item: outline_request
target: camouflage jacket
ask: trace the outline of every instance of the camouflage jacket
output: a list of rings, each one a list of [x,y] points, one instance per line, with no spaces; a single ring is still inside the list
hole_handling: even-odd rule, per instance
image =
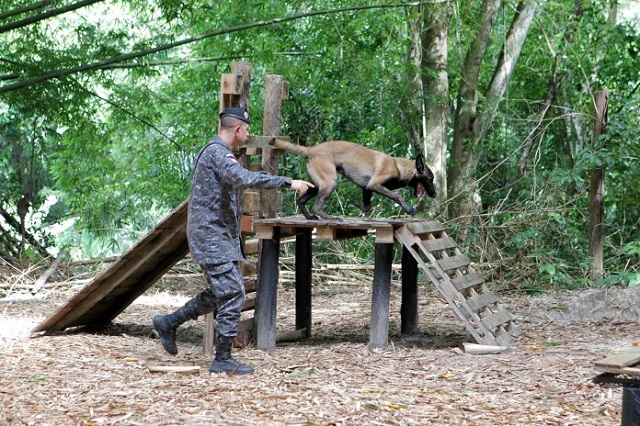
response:
[[[219,136],[215,136],[199,153],[195,160],[193,181],[189,201],[187,235],[191,252],[195,262],[201,265],[213,265],[246,259],[242,251],[240,230],[242,215],[242,196],[244,187],[268,189],[287,187],[291,185],[291,178],[273,175],[263,172],[253,172],[246,169],[239,163],[227,145]]]

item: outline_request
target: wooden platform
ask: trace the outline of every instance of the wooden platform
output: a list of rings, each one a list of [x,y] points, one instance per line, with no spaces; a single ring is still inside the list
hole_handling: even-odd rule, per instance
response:
[[[375,235],[377,243],[394,243],[394,231],[409,223],[419,222],[423,219],[406,218],[392,219],[373,219],[349,217],[332,219],[310,220],[301,215],[259,219],[254,219],[254,228],[257,238],[262,239],[272,238],[275,227],[279,229],[281,240],[295,235],[301,229],[315,229],[315,240],[333,241],[363,236],[371,233]]]
[[[255,318],[257,347],[261,349],[272,349],[276,343],[276,321],[279,244],[282,238],[296,237],[296,330],[306,337],[311,334],[311,275],[313,254],[312,233],[315,229],[315,240],[333,240],[363,236],[371,233],[375,234],[374,274],[372,285],[372,296],[369,346],[375,348],[385,347],[388,343],[390,278],[394,242],[403,245],[402,267],[401,333],[413,333],[417,327],[418,291],[417,279],[419,267],[423,270],[477,342],[486,345],[511,345],[512,337],[520,334],[521,330],[515,325],[512,315],[504,308],[495,294],[487,288],[482,277],[471,268],[469,258],[461,253],[454,240],[446,234],[443,226],[439,222],[413,218],[390,220],[343,218],[332,220],[308,220],[300,216],[266,219],[255,219],[256,237],[262,239],[261,265],[258,275],[258,290]]]

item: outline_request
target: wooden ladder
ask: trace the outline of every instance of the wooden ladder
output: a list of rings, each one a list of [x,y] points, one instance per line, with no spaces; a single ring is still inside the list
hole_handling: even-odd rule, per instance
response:
[[[512,315],[502,306],[496,294],[489,290],[480,274],[472,270],[469,258],[461,252],[453,238],[447,235],[442,224],[437,221],[426,221],[406,224],[395,231],[395,237],[412,255],[420,267],[442,295],[473,337],[479,344],[509,346],[512,341],[512,337],[521,334],[521,330],[514,322]]]

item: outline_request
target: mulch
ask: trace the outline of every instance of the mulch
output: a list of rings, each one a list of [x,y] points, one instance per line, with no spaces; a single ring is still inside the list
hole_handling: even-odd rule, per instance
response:
[[[280,345],[268,353],[249,346],[235,352],[236,358],[257,368],[250,376],[210,375],[211,357],[202,353],[203,320],[189,322],[178,330],[179,355],[173,357],[164,352],[151,330],[152,315],[173,311],[199,289],[196,284],[184,289],[161,281],[133,303],[109,327],[99,330],[70,330],[54,336],[31,335],[31,330],[75,294],[79,288],[47,288],[35,296],[17,290],[0,300],[0,425],[477,425],[550,425],[603,426],[620,424],[621,388],[593,384],[596,373],[592,363],[609,355],[638,346],[638,289],[599,289],[531,296],[514,292],[499,295],[524,332],[505,353],[485,355],[466,355],[458,348],[471,337],[430,285],[420,289],[419,332],[410,337],[399,334],[400,287],[397,281],[392,287],[390,345],[385,350],[373,351],[367,347],[371,287],[355,283],[315,283],[313,295],[313,335],[309,339]],[[279,329],[293,326],[295,292],[284,287],[279,290]],[[199,366],[195,374],[150,373],[149,366]]]

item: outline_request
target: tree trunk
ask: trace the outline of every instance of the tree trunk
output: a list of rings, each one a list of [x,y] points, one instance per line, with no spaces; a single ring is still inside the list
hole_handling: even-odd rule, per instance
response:
[[[591,257],[590,276],[591,280],[597,280],[602,278],[604,274],[603,257],[604,235],[604,205],[603,200],[605,189],[605,179],[604,168],[597,168],[592,173],[590,182],[589,197],[589,252]],[[594,126],[593,135],[594,140],[603,133],[608,120],[608,90],[603,90],[596,93],[595,98]]]
[[[462,219],[462,223],[470,223],[474,206],[473,197],[477,189],[474,174],[477,164],[477,142],[474,131],[477,114],[480,69],[498,10],[501,4],[501,0],[484,0],[482,7],[482,17],[473,40],[467,52],[463,65],[461,82],[454,119],[454,135],[447,175],[448,181],[448,195],[451,200],[447,210],[449,219]]]
[[[491,30],[500,5],[499,1],[486,0],[483,6],[483,18],[465,60],[463,71],[463,80],[456,112],[454,128],[454,138],[449,171],[449,196],[453,198],[449,206],[449,219],[458,218],[460,225],[469,225],[480,201],[477,192],[477,183],[475,179],[479,147],[488,133],[497,113],[499,104],[505,93],[537,7],[536,1],[528,1],[520,3],[506,38],[502,53],[495,68],[492,79],[485,93],[482,113],[478,113],[479,73]]]
[[[407,16],[409,36],[410,40],[407,55],[407,103],[410,107],[401,109],[403,120],[406,125],[405,133],[412,151],[416,153],[419,152],[424,136],[425,123],[424,89],[421,75],[421,71],[423,52],[422,40],[424,5],[418,5],[418,6],[406,8],[405,11]]]
[[[423,74],[423,83],[426,96],[424,97],[426,121],[424,137],[424,151],[427,164],[435,175],[434,183],[437,191],[436,208],[440,209],[447,197],[446,160],[448,139],[447,137],[449,105],[448,75],[447,71],[448,59],[448,30],[450,15],[448,4],[431,4],[424,15],[425,29],[422,37],[424,49],[422,64]]]
[[[490,84],[485,96],[483,112],[480,120],[481,124],[480,130],[476,136],[478,140],[483,140],[486,136],[496,116],[500,102],[506,92],[508,83],[513,73],[514,68],[523,46],[538,3],[534,1],[526,1],[518,5],[517,11],[508,33]]]
[[[437,211],[447,197],[446,177],[447,129],[448,107],[448,75],[447,71],[448,53],[447,38],[448,34],[449,8],[445,5],[435,4],[428,7],[421,5],[407,9],[410,43],[408,51],[408,65],[409,109],[403,113],[407,128],[407,136],[413,149],[424,153],[427,164],[434,174],[437,193],[435,208],[429,210]]]

